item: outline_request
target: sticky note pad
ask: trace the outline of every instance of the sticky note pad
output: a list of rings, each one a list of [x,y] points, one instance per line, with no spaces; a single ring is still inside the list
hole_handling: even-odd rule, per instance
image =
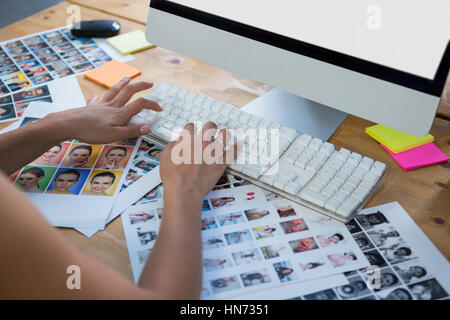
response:
[[[109,88],[113,86],[122,79],[126,76],[133,78],[139,75],[141,72],[140,70],[134,67],[124,63],[114,60],[112,60],[99,67],[85,74],[85,77],[93,81],[105,86]]]
[[[423,137],[416,137],[387,127],[382,125],[376,125],[367,128],[365,130],[368,135],[382,144],[395,154],[401,152],[423,145],[430,142],[434,141],[434,137],[429,134]]]
[[[396,162],[406,171],[420,167],[434,164],[447,161],[449,160],[449,157],[444,154],[440,149],[436,147],[434,143],[431,142],[415,148],[396,154],[390,151],[386,146],[382,145]]]
[[[107,39],[107,42],[118,51],[123,55],[125,55],[154,47],[156,46],[146,41],[145,35],[142,31],[138,30],[118,35]]]

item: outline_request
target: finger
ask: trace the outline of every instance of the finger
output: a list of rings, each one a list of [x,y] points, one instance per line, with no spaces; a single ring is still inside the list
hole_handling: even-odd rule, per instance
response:
[[[121,107],[129,101],[132,96],[136,93],[144,90],[149,89],[153,86],[153,83],[144,81],[139,82],[131,83],[126,84],[110,102],[109,104],[116,107]]]
[[[214,141],[213,143],[216,150],[224,150],[231,138],[231,134],[228,130],[224,129],[221,129],[217,137]]]
[[[101,101],[103,103],[107,103],[113,100],[120,91],[128,84],[131,79],[129,76],[125,76],[125,77],[107,91],[107,93],[106,93]]]
[[[197,129],[196,126],[192,123],[190,122],[185,125],[184,130],[187,130],[192,137],[197,131]]]
[[[225,152],[224,159],[224,163],[227,164],[231,164],[237,157],[241,149],[242,149],[243,143],[242,141],[239,141],[235,143],[232,148],[230,148]]]
[[[150,131],[150,127],[148,125],[144,124],[135,124],[137,125],[132,125],[120,127],[116,127],[118,128],[118,134],[119,136],[117,140],[124,139],[135,138],[148,133]]]
[[[145,109],[150,109],[156,111],[162,111],[162,108],[154,101],[141,97],[127,104],[123,107],[121,109],[121,113],[124,119],[124,122],[127,123],[131,118],[142,110]]]
[[[217,131],[217,126],[215,123],[211,122],[207,122],[203,128],[202,129],[201,134],[203,142],[204,142],[207,144],[211,143],[212,141],[212,139],[215,135]]]

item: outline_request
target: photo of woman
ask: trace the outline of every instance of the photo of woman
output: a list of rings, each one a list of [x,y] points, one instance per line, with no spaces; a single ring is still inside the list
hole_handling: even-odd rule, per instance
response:
[[[16,113],[15,113],[13,104],[8,104],[6,105],[0,105],[0,120],[6,120],[11,119],[16,117]]]
[[[117,146],[105,146],[100,156],[95,168],[112,170],[115,169],[124,169],[126,166],[131,154],[133,150],[133,147]]]
[[[235,198],[233,197],[220,197],[222,198],[218,198],[210,199],[212,205],[216,208],[227,206],[230,206],[235,200]]]
[[[62,155],[60,154],[63,152],[68,149],[67,148],[67,144],[65,150],[63,150],[63,146],[62,144],[58,144],[48,150],[38,158],[34,161],[31,163],[36,165],[51,166],[57,166],[61,160]]]
[[[69,190],[72,186],[78,182],[80,178],[80,172],[74,169],[69,169],[65,170],[59,170],[54,179],[51,186],[49,188],[46,193],[53,194],[67,194],[72,195],[77,194]]]
[[[94,170],[91,175],[85,188],[83,193],[84,195],[107,196],[113,196],[115,188],[113,186],[115,184],[115,180],[119,178],[115,176],[122,174],[119,172],[115,172],[115,173],[108,171],[99,172]]]
[[[19,176],[17,180],[18,185],[19,185],[24,192],[28,192],[41,193],[43,192],[40,186],[39,185],[40,180],[44,178],[45,174],[44,170],[38,167],[30,167],[32,168],[25,169]]]
[[[358,260],[357,259],[356,254],[355,256],[353,252],[346,252],[342,254],[335,254],[327,255],[327,256],[333,267],[337,267],[344,266],[348,263],[354,261]]]
[[[102,146],[98,145],[74,144],[69,152],[66,156],[62,165],[63,167],[84,168],[88,168],[92,167],[96,160],[99,152]]]
[[[253,209],[249,209],[251,210],[246,210],[244,211],[248,221],[257,220],[269,215],[271,211],[267,210],[263,210]]]

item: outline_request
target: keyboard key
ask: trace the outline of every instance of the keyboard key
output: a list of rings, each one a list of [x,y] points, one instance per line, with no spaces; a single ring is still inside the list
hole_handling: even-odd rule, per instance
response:
[[[323,207],[328,198],[326,195],[320,193],[313,190],[308,189],[306,190],[300,194],[300,197],[305,200],[313,203],[319,206]]]
[[[362,157],[360,154],[352,152],[347,161],[347,162],[352,164],[356,167],[358,166],[360,161],[361,161]]]
[[[284,155],[284,160],[292,164],[294,164],[296,160],[298,157],[299,156],[295,153],[291,152]]]
[[[311,136],[307,134],[304,134],[298,138],[298,143],[304,146],[304,147],[308,147],[309,143],[311,142],[312,138]]]
[[[367,171],[369,171],[374,162],[374,160],[370,158],[366,157],[363,157],[363,158],[359,164],[359,166]]]
[[[311,183],[308,188],[317,192],[319,192],[324,188],[324,184],[321,183],[317,181],[316,181],[312,183]]]
[[[321,164],[318,162],[313,160],[309,162],[305,168],[307,170],[311,171],[315,173],[319,171],[321,167]]]
[[[288,193],[295,195],[299,192],[302,186],[299,184],[295,182],[290,181],[284,188],[284,192],[285,191]]]
[[[323,143],[323,141],[317,138],[313,138],[308,146],[308,148],[312,149],[316,152],[318,152],[320,149]]]
[[[386,167],[386,165],[385,164],[378,161],[376,161],[373,165],[370,170],[370,172],[372,172],[380,176],[382,175]]]
[[[342,160],[343,161],[347,161],[347,160],[351,153],[350,151],[344,148],[341,148],[337,154],[338,159]]]
[[[346,162],[342,167],[340,170],[347,172],[348,174],[352,174],[356,167],[352,164],[348,162]]]
[[[335,198],[332,198],[328,200],[327,201],[325,204],[325,208],[331,211],[335,212],[340,204],[343,202]]]
[[[296,160],[294,165],[297,167],[304,169],[308,163],[309,163],[310,159],[302,155],[303,156],[298,157]]]
[[[335,212],[345,217],[350,216],[357,207],[359,206],[360,202],[358,199],[352,197],[348,198],[339,206],[339,208]]]
[[[334,150],[334,146],[330,143],[326,142],[324,142],[321,147],[319,151],[319,153],[323,153],[324,154],[328,157],[329,157],[333,154]]]
[[[275,179],[273,186],[276,188],[283,190],[285,186],[286,186],[289,181],[287,179],[280,177],[279,177]]]
[[[328,186],[324,187],[321,191],[321,193],[322,193],[329,197],[332,197],[337,190],[337,189],[334,188],[330,186]]]
[[[345,184],[338,190],[341,192],[342,192],[348,196],[350,196],[354,189],[355,188],[351,185],[349,184]]]

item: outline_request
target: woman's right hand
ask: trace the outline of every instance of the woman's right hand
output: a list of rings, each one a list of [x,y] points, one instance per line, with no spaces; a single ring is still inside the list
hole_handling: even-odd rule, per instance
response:
[[[233,147],[224,152],[224,148],[232,138],[230,132],[224,129],[220,131],[217,139],[213,140],[213,138],[217,132],[217,127],[213,122],[208,122],[198,135],[196,127],[192,123],[188,123],[184,128],[180,137],[176,140],[169,143],[161,154],[160,159],[160,174],[164,187],[164,191],[165,195],[175,195],[179,197],[186,195],[190,201],[201,201],[208,192],[212,189],[224,172],[226,166],[236,158],[239,148],[237,143]]]

